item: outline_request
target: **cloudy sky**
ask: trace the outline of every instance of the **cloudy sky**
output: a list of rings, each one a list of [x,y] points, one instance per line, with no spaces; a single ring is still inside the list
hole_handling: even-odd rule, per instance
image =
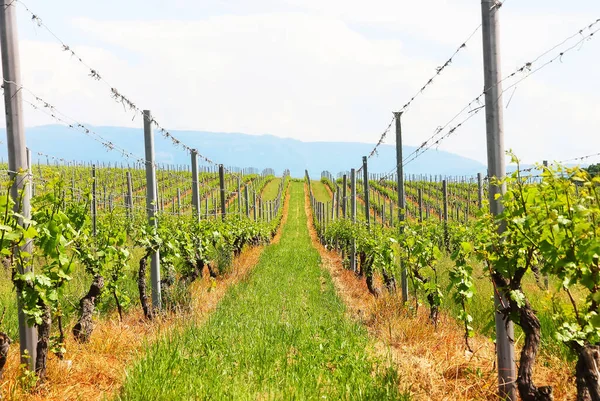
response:
[[[273,135],[309,141],[339,141],[376,142],[393,115],[480,24],[480,2],[473,0],[343,0],[102,0],[23,0],[25,4],[108,81],[142,108],[151,109],[161,125],[170,128]],[[524,161],[563,160],[600,151],[600,72],[600,32],[591,39],[504,94],[506,148],[512,148]],[[139,126],[141,121],[112,100],[107,86],[90,78],[86,69],[68,55],[48,32],[36,25],[23,7],[18,5],[23,84],[76,120],[96,125]],[[501,13],[502,72],[505,76],[600,17],[599,0],[506,0]],[[481,35],[480,30],[430,88],[414,102],[403,118],[404,143],[418,146],[483,90]],[[486,162],[484,113],[479,113],[438,148]],[[53,122],[43,114],[26,107],[26,125],[31,126]],[[577,42],[578,37],[539,60],[534,68]],[[386,143],[394,143],[392,134]]]

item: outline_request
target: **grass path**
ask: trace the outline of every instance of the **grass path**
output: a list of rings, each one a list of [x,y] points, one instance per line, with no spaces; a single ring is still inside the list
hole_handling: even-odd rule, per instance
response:
[[[325,202],[331,202],[332,198],[328,189],[325,184],[324,184],[320,181],[316,180],[312,180],[311,182],[314,196],[318,200],[316,201]]]
[[[264,201],[269,201],[273,200],[277,197],[278,193],[279,186],[281,182],[281,178],[274,178],[267,184],[263,190],[261,195]]]
[[[318,251],[311,245],[304,208],[303,183],[292,183],[288,217],[280,242],[265,249],[259,262],[247,280],[230,289],[208,321],[202,325],[192,325],[181,333],[170,336],[150,346],[144,358],[131,368],[120,398],[130,400],[187,400],[191,399],[226,400],[385,400],[405,399],[398,391],[396,372],[370,357],[367,333],[363,326],[349,320],[345,315],[345,307],[336,293],[329,273],[322,267]]]

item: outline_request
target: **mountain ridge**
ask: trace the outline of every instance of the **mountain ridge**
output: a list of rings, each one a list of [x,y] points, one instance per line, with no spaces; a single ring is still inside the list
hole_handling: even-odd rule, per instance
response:
[[[252,135],[240,133],[227,133],[187,130],[171,130],[171,134],[190,147],[198,149],[199,153],[217,162],[230,166],[240,167],[273,168],[279,175],[285,168],[289,169],[294,177],[302,177],[306,168],[313,177],[320,176],[322,171],[328,171],[335,175],[339,172],[362,166],[362,157],[371,151],[375,144],[356,142],[309,142],[291,138],[283,138],[270,134]],[[133,161],[124,158],[117,150],[110,152],[101,144],[88,137],[82,132],[59,125],[46,125],[26,128],[27,142],[32,151],[32,160],[44,162],[46,158],[37,154],[39,152],[68,160],[104,163],[132,163]],[[448,152],[430,149],[405,167],[405,174],[472,175],[486,170],[485,166],[477,161]],[[143,129],[133,128],[87,125],[90,129],[117,146],[140,157],[144,156]],[[176,148],[169,139],[164,137],[155,129],[155,160],[160,163],[188,165],[191,157],[180,148]],[[396,154],[395,146],[383,144],[379,147],[377,155],[369,159],[369,171],[375,173],[386,173],[395,168]],[[402,151],[406,157],[418,148],[405,145]],[[6,149],[2,149],[0,156],[7,157]],[[6,130],[2,129],[2,136],[6,138]]]

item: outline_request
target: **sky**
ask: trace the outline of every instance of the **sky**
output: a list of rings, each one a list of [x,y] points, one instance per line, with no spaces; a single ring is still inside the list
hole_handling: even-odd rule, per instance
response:
[[[364,0],[112,0],[94,1],[68,0],[23,0],[24,4],[108,82],[144,109],[150,109],[161,126],[176,129],[266,134],[308,141],[346,141],[375,143],[391,121],[392,113],[404,105],[481,23],[481,3],[471,0]],[[600,152],[600,84],[597,67],[600,63],[600,33],[504,93],[505,148],[511,149],[526,163],[567,159]],[[34,22],[21,4],[17,4],[23,85],[75,120],[93,125],[139,127],[143,121],[111,98],[109,86],[90,77],[87,69],[62,49],[54,37]],[[506,0],[500,13],[501,76],[505,76],[600,17],[600,3],[596,0]],[[402,117],[404,144],[418,146],[483,91],[481,33],[479,29],[453,61],[415,101]],[[485,119],[482,111],[437,146],[441,149],[486,163]],[[26,126],[34,126],[56,122],[42,112],[25,107]],[[579,37],[554,50],[533,64],[534,68],[577,42]],[[505,88],[524,76],[522,72],[503,84]],[[394,144],[394,136],[391,132],[385,143]],[[587,161],[600,163],[600,156]]]

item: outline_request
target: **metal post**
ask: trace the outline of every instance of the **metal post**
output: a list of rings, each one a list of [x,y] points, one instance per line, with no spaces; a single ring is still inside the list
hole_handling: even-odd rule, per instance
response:
[[[238,213],[239,214],[241,215],[242,205],[241,201],[242,203],[241,196],[242,198],[241,189],[241,180],[240,176],[237,176],[237,187]]]
[[[222,219],[225,220],[226,214],[226,202],[225,193],[224,172],[224,168],[222,164],[220,164],[219,167],[219,175],[220,195],[221,211],[222,215]]]
[[[245,205],[246,217],[250,218],[249,205],[248,186],[249,185],[245,185],[244,190]]]
[[[253,191],[253,215],[254,221],[257,221],[257,216],[256,199],[256,193],[257,192]]]
[[[334,192],[332,195],[331,212],[331,220],[333,220],[335,216],[335,202],[337,190],[335,194]]]
[[[550,289],[549,288],[549,276],[550,275],[546,274],[544,276],[544,285],[546,290]],[[543,162],[544,169],[547,169],[548,167],[548,162],[549,161],[545,160]]]
[[[152,119],[150,110],[144,110],[144,135],[145,149],[146,171],[146,187],[147,197],[146,204],[149,224],[157,227],[157,221],[155,217],[157,210],[156,176],[155,163],[154,140],[152,126]],[[160,266],[160,256],[159,249],[151,255],[151,274],[152,300],[153,308],[157,309],[161,308]]]
[[[353,223],[356,223],[356,173],[355,168],[351,169],[350,178],[351,191],[350,198],[350,212],[351,218]],[[352,249],[350,253],[350,267],[353,272],[357,273],[356,252],[356,243],[354,239],[352,241]]]
[[[23,116],[20,65],[17,24],[16,17],[16,3],[9,0],[3,0],[0,9],[0,41],[4,87],[4,95],[9,173],[13,184],[11,188],[11,197],[15,203],[14,210],[28,220],[31,214],[30,205],[31,189],[28,183],[31,178],[31,169],[27,162],[26,140]],[[20,351],[22,357],[21,361],[33,371],[36,358],[37,332],[35,328],[27,325],[27,319],[22,310],[22,301],[20,295],[17,291]],[[19,273],[25,273],[33,270],[28,258],[23,265],[18,265]],[[28,254],[33,252],[32,242],[30,240],[19,250]],[[25,226],[25,222],[20,219],[19,224]],[[29,358],[22,358],[28,353]],[[15,248],[12,252],[18,252]]]
[[[477,174],[478,188],[478,208],[481,209],[482,209],[483,205],[483,185],[482,174],[480,173]]]
[[[92,167],[92,202],[91,206],[92,218],[92,233],[95,237],[97,233],[97,185],[96,172],[96,168],[95,163]]]
[[[132,217],[133,219],[133,196],[132,177],[131,172],[128,171],[126,174],[127,186],[127,194],[126,203],[127,217],[131,219]]]
[[[338,219],[339,219],[340,209],[340,193],[339,188],[337,189],[335,193],[335,218]]]
[[[447,181],[444,179],[442,182],[442,186],[443,208],[443,213],[442,217],[443,219],[444,233],[444,244],[447,251],[449,251],[449,244],[448,221],[448,194]]]
[[[368,228],[370,228],[370,206],[369,187],[368,172],[368,168],[367,157],[363,155],[363,188],[364,192],[365,210],[366,223]]]
[[[403,227],[402,223],[405,218],[404,213],[406,206],[405,200],[404,181],[403,161],[402,142],[402,137],[401,120],[402,112],[396,112],[394,113],[396,125],[396,155],[397,169],[396,167],[397,181],[398,207],[399,209],[398,213],[399,229],[402,234]],[[408,289],[407,270],[400,261],[402,297],[404,303],[408,302]]]
[[[502,86],[501,82],[499,36],[498,13],[500,9],[496,0],[481,0],[484,71],[484,81],[488,167],[488,178],[504,179],[506,171],[504,148]],[[504,314],[496,312],[495,318],[496,324],[496,340],[499,387],[499,395],[501,399],[513,401],[517,399],[515,385],[516,377],[514,344],[511,340],[514,336],[513,322],[505,320]],[[489,185],[489,192],[490,212],[494,215],[500,214],[503,208],[500,199],[496,199],[496,194],[503,195],[506,189],[505,185],[501,186]],[[498,297],[499,292],[495,291],[495,301],[497,309],[502,302]]]
[[[177,188],[177,214],[178,216],[181,215],[181,192],[180,188]]]
[[[347,205],[347,175],[345,174],[344,173],[342,183],[343,181],[342,187],[343,185],[342,192],[342,215],[344,219],[347,217],[347,209],[346,211]]]
[[[191,153],[192,182],[192,207],[194,216],[200,221],[200,201],[199,194],[198,177],[197,154],[196,150],[192,150]]]
[[[419,213],[419,221],[422,222],[423,220],[423,205],[422,188],[418,188],[418,195]]]

